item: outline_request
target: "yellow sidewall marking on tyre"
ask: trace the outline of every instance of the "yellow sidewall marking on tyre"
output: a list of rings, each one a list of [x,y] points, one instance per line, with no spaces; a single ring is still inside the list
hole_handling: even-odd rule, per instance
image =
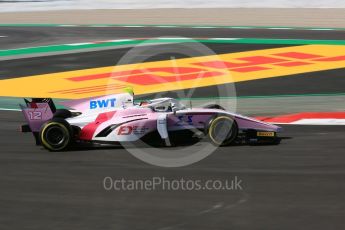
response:
[[[49,144],[45,139],[44,137],[44,133],[48,127],[53,126],[51,125],[56,125],[64,129],[64,130],[68,136],[69,139],[70,137],[70,135],[68,129],[63,125],[57,122],[51,122],[44,126],[44,127],[41,133],[41,140],[45,147],[46,146],[48,149],[53,150],[60,150],[65,148],[68,144],[68,142],[65,143],[63,147],[56,149]]]
[[[233,119],[230,118],[225,116],[222,116],[215,118],[212,122],[211,124],[208,132],[209,136],[211,139],[215,144],[219,145],[223,144],[223,142],[221,143],[217,142],[212,135],[213,129],[214,129],[216,124],[218,120],[222,119],[226,119],[232,122],[232,123],[234,122]]]

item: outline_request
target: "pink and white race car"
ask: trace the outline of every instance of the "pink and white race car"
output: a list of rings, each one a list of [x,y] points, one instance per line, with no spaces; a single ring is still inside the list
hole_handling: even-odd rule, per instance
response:
[[[167,146],[176,145],[178,138],[185,140],[206,139],[218,147],[240,142],[259,143],[280,143],[277,133],[281,131],[280,127],[237,114],[226,111],[220,106],[215,104],[200,108],[187,108],[178,100],[171,98],[162,98],[145,101],[135,104],[131,92],[95,98],[73,100],[59,103],[73,110],[57,109],[51,99],[39,99],[25,100],[26,105],[20,107],[28,124],[21,126],[21,132],[33,132],[37,145],[41,145],[51,151],[63,151],[71,146],[84,143],[117,144],[142,140],[149,144],[156,143]]]

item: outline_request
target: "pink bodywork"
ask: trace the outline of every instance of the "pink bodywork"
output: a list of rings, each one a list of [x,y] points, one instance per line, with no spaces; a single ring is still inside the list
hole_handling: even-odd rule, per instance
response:
[[[125,108],[122,107],[123,103],[119,101],[116,108],[110,108],[91,111],[89,108],[90,99],[83,99],[79,100],[62,103],[75,109],[82,110],[83,114],[79,116],[65,119],[73,126],[80,127],[79,139],[90,141],[94,140],[107,141],[131,141],[140,138],[148,133],[157,130],[159,119],[163,116],[166,120],[166,131],[172,131],[181,130],[194,128],[203,129],[214,115],[223,115],[232,117],[237,123],[239,130],[255,130],[280,132],[281,128],[275,125],[256,120],[251,118],[222,110],[216,109],[197,108],[189,109],[181,109],[174,112],[155,112],[151,108],[135,105]],[[53,117],[52,111],[47,103],[35,103],[26,107],[22,106],[22,110],[32,132],[39,132],[43,124]],[[112,131],[106,135],[99,135],[107,129]],[[106,100],[108,97],[104,97],[98,99]]]
[[[152,109],[133,106],[131,108],[115,110],[112,112],[108,112],[100,113],[96,119],[85,126],[81,130],[80,139],[87,140],[94,140],[100,132],[110,126],[118,124],[117,128],[114,131],[114,135],[118,135],[117,138],[122,135],[127,135],[132,129],[136,129],[138,133],[135,135],[139,138],[150,132],[157,130],[157,122],[158,118],[162,113],[153,111]],[[237,123],[240,130],[245,130],[252,129],[264,131],[270,131],[279,132],[281,128],[277,126],[259,121],[255,120],[251,118],[233,114],[222,110],[197,108],[195,109],[189,109],[177,111],[176,113],[170,112],[167,113],[167,125],[168,131],[181,130],[192,128],[198,128],[202,129],[205,128],[205,124],[216,114],[220,114],[229,115],[233,117]],[[121,141],[126,141],[125,139]]]
[[[53,116],[53,114],[48,104],[46,103],[33,103],[27,107],[21,106],[21,108],[25,118],[29,125],[32,132],[39,132],[42,126],[46,121],[50,120]]]

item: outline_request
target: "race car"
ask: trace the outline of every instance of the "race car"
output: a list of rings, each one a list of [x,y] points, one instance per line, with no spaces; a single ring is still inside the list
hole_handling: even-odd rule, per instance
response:
[[[20,105],[27,124],[21,126],[21,132],[32,132],[37,144],[51,151],[63,151],[74,145],[85,143],[100,144],[121,144],[143,140],[148,143],[159,143],[164,146],[170,146],[175,145],[174,141],[175,137],[183,137],[184,140],[205,139],[217,146],[225,146],[240,142],[259,143],[279,143],[280,139],[276,134],[282,131],[281,127],[256,120],[252,118],[226,111],[223,107],[213,104],[198,108],[188,108],[178,100],[171,98],[161,98],[134,103],[133,93],[126,93],[104,96],[96,98],[80,99],[61,102],[60,104],[69,109],[57,109],[52,99],[44,99],[36,98],[29,100],[25,98],[25,105]]]

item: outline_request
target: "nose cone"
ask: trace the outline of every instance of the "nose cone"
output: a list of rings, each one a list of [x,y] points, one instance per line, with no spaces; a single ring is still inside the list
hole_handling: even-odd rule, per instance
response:
[[[278,126],[276,127],[278,127],[277,132],[282,132],[284,129],[282,127]]]
[[[260,125],[257,125],[258,130],[259,129],[268,130],[266,131],[282,132],[283,130],[283,128],[279,126],[269,123],[264,122],[263,124],[261,121]]]
[[[275,132],[282,132],[283,130],[283,128],[279,126],[271,124],[270,125]]]

